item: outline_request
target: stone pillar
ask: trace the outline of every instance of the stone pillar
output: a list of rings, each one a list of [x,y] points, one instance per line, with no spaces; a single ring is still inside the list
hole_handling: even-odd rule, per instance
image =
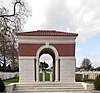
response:
[[[58,75],[59,77],[58,73],[59,75],[58,68],[58,59],[56,59],[55,64],[56,62],[55,67],[55,81],[58,82],[59,80],[59,78]]]
[[[34,58],[33,65],[33,82],[35,82],[35,60]]]
[[[33,77],[33,70],[34,72],[33,68],[34,58],[32,57],[25,57],[27,56],[24,57],[20,56],[19,59],[19,83],[33,83],[34,82]]]
[[[36,80],[38,83],[39,79],[39,62],[37,58],[36,60]]]
[[[75,57],[71,56],[73,57],[68,57],[70,56],[66,57],[61,57],[60,60],[61,64],[60,65],[60,82],[75,82]]]

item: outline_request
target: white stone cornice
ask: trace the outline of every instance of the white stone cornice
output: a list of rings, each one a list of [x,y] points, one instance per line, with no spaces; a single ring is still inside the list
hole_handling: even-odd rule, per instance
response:
[[[65,60],[71,59],[75,60],[75,57],[73,56],[67,56],[65,57],[59,57],[59,59],[67,59]]]
[[[33,43],[34,44],[35,43],[40,44],[44,44],[48,42],[52,44],[59,44],[57,43],[64,44],[74,44],[75,43],[75,39],[76,37],[75,36],[63,37],[59,36],[59,37],[50,36],[52,37],[48,36],[47,38],[47,36],[43,37],[43,36],[38,37],[34,36],[25,36],[27,37],[23,36],[20,36],[18,37],[19,43]]]
[[[21,60],[25,59],[26,60],[32,59],[32,60],[36,58],[37,57],[31,56],[19,56],[20,61]]]

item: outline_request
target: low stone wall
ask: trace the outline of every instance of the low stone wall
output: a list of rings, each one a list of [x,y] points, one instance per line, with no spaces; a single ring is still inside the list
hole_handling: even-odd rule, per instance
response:
[[[92,84],[83,82],[80,84],[82,84],[85,90],[94,90],[94,84]]]
[[[84,79],[85,74],[86,75],[90,76],[89,77],[89,79],[95,79],[98,74],[99,76],[100,72],[100,71],[86,71],[82,72],[76,72],[76,74],[82,74]]]
[[[7,93],[13,93],[14,87],[15,89],[16,84],[12,83],[13,84],[6,85],[6,90],[5,88],[6,92]]]
[[[0,78],[4,80],[8,79],[13,78],[17,75],[18,77],[18,72],[0,72]]]

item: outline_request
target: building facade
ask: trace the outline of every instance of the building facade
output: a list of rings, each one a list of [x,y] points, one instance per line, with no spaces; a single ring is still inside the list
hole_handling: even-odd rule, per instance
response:
[[[53,62],[53,69],[52,82],[75,82],[75,67],[76,63],[75,54],[75,40],[78,35],[79,34],[74,33],[70,33],[66,32],[51,30],[36,30],[38,31],[25,32],[21,32],[17,33],[19,45],[19,82],[22,83],[29,83],[40,82],[39,77],[40,77],[39,70],[39,59],[42,54],[48,54],[52,56]]]

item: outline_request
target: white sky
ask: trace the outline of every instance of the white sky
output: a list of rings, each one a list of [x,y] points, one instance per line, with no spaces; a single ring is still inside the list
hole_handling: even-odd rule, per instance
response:
[[[43,1],[37,0],[27,0],[31,6],[32,8],[32,17],[30,18],[25,26],[26,29],[28,30],[32,30],[35,29],[33,30],[41,29],[40,25],[45,22],[45,18],[44,13],[47,7],[50,0],[41,0]],[[30,23],[32,24],[34,25],[30,25]]]
[[[44,60],[47,64],[48,62],[49,67],[53,66],[53,57],[52,59],[51,55],[47,54],[44,54],[40,56],[40,58],[39,62],[44,62]]]

